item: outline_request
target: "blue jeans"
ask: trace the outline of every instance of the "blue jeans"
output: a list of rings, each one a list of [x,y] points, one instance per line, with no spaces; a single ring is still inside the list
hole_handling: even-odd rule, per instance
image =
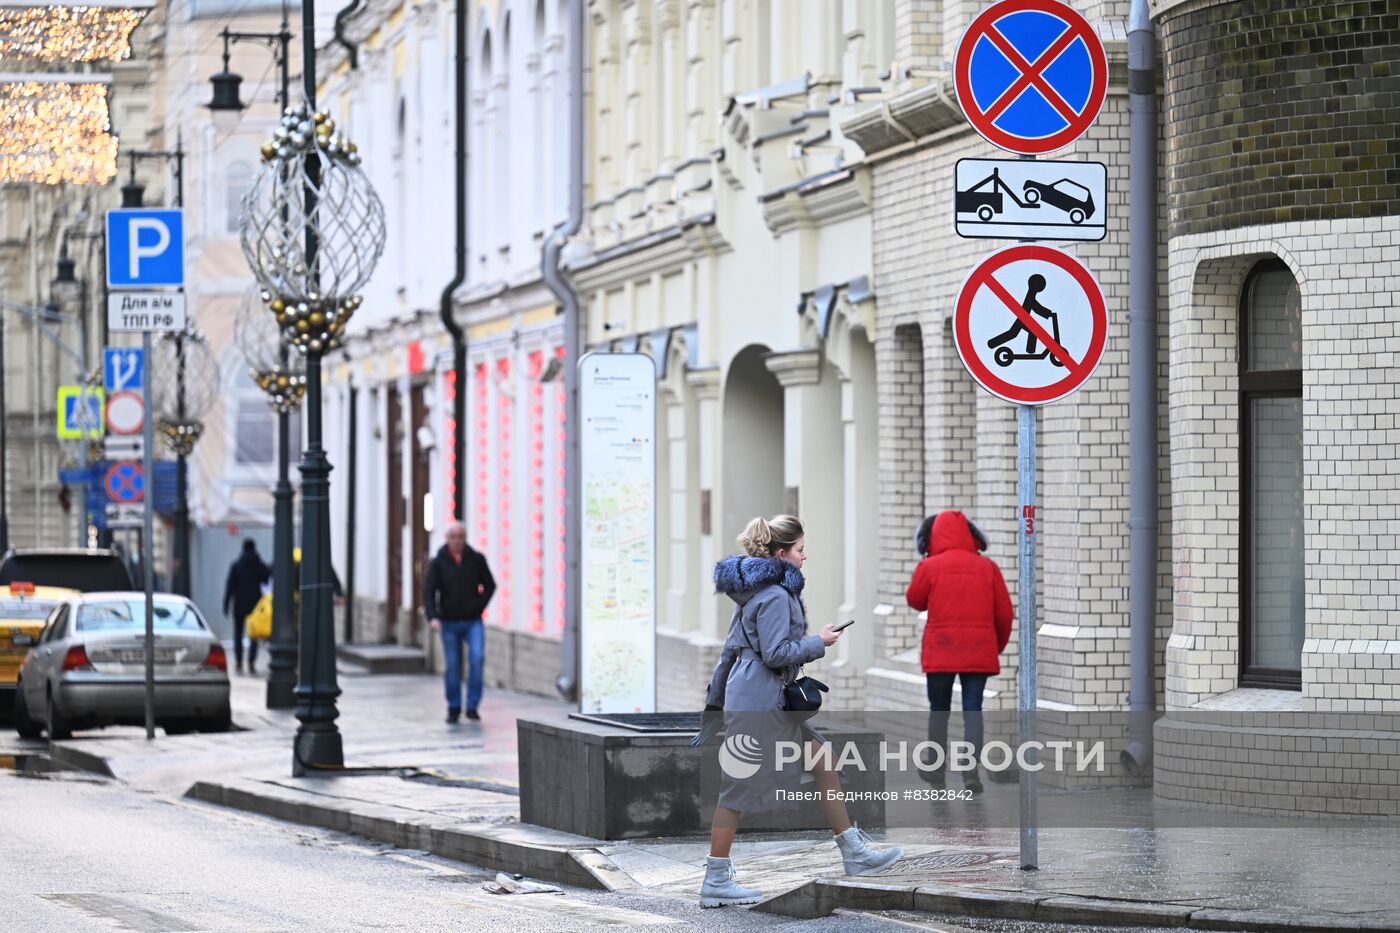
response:
[[[462,644],[466,642],[470,668],[467,686],[466,709],[477,709],[483,693],[484,674],[483,670],[484,654],[484,623],[480,618],[473,620],[442,620],[440,624],[445,660],[444,684],[446,700],[449,711],[460,711],[462,707]]]

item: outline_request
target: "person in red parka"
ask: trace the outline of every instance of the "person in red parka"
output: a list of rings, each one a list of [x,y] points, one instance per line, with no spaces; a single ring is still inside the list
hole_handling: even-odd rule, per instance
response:
[[[978,552],[987,544],[960,511],[946,511],[938,514],[927,537],[927,556],[918,564],[905,596],[911,609],[927,612],[920,663],[926,676],[930,708],[929,739],[946,750],[947,725],[954,679],[960,682],[967,740],[979,751],[982,744],[981,710],[986,679],[1000,672],[999,656],[1010,639],[1013,612],[1006,584],[996,563]],[[977,793],[982,788],[975,769],[964,773],[965,785]],[[942,769],[927,774],[933,783],[942,783]]]

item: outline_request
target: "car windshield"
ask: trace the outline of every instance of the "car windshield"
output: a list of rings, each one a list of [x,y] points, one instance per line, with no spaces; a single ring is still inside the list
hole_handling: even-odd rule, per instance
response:
[[[24,600],[12,600],[0,600],[0,619],[11,620],[44,620],[58,603],[54,601]]]
[[[145,628],[145,604],[142,598],[130,599],[118,599],[84,603],[79,607],[77,617],[77,631],[106,631]],[[203,631],[205,625],[188,603],[156,600],[153,607],[153,627],[158,630]]]
[[[1075,197],[1081,200],[1085,200],[1089,197],[1089,193],[1088,189],[1072,181],[1066,179],[1056,183],[1055,187],[1065,193]]]

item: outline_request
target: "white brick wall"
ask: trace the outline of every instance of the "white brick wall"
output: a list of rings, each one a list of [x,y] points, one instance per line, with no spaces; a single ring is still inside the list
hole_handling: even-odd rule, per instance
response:
[[[1305,710],[1367,712],[1392,709],[1400,679],[1400,462],[1395,415],[1400,388],[1391,341],[1395,338],[1396,274],[1400,267],[1400,218],[1272,225],[1174,239],[1171,244],[1172,344],[1171,422],[1175,533],[1175,627],[1168,653],[1168,701],[1181,708],[1237,686],[1239,658],[1238,318],[1241,287],[1250,268],[1262,258],[1283,258],[1298,281],[1303,301],[1304,533],[1306,638],[1303,649],[1303,697]]]
[[[882,548],[881,596],[893,606],[882,667],[900,667],[892,655],[917,644],[921,626],[904,604],[903,592],[913,566],[912,535],[916,520],[900,528],[889,504],[915,500],[922,480],[925,513],[961,508],[983,528],[992,543],[987,554],[999,563],[1016,602],[1016,408],[976,387],[955,353],[947,321],[963,279],[979,260],[1004,242],[960,239],[951,224],[954,164],[962,157],[998,157],[998,152],[968,131],[876,165],[874,214],[875,286],[879,297],[882,436],[882,499],[888,536]],[[1102,243],[1063,244],[1096,274],[1108,302],[1110,325],[1107,350],[1094,378],[1074,396],[1044,408],[1039,417],[1038,549],[1039,693],[1042,700],[1078,707],[1122,707],[1128,692],[1128,344],[1126,96],[1111,95],[1096,126],[1064,158],[1094,158],[1109,166],[1108,235]],[[1170,480],[1166,426],[1167,314],[1162,313],[1160,348],[1161,399],[1158,620],[1160,652],[1164,651],[1171,621]],[[903,366],[901,338],[912,323],[920,326],[924,345],[923,468],[912,471],[902,436],[914,402],[894,389]],[[1001,693],[994,706],[1014,706],[1018,635],[1014,630],[998,677],[989,685]],[[898,690],[871,691],[872,703],[901,695]],[[1160,274],[1164,310],[1167,275]]]

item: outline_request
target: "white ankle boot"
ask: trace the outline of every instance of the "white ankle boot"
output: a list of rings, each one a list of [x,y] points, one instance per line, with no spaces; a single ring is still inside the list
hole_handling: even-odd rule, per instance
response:
[[[729,905],[749,905],[759,903],[762,899],[761,891],[742,887],[735,880],[735,872],[731,858],[707,857],[706,872],[701,891],[700,904],[701,908],[711,908]]]
[[[870,837],[854,825],[847,830],[833,837],[841,853],[846,874],[856,876],[876,873],[889,866],[901,857],[902,849],[898,847],[883,849],[872,848]]]

